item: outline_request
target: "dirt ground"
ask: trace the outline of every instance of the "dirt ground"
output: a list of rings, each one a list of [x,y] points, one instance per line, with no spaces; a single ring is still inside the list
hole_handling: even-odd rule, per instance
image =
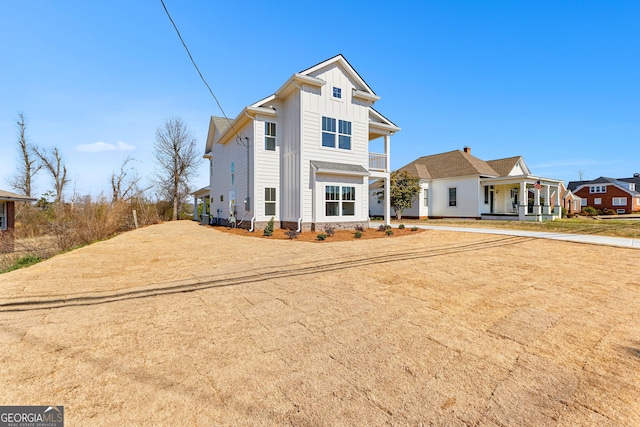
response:
[[[183,220],[144,228],[52,258],[29,268],[0,275],[0,405],[64,405],[68,426],[233,425],[476,425],[486,426],[543,425],[640,425],[640,250],[504,236],[428,231],[401,237],[314,243],[238,236]]]

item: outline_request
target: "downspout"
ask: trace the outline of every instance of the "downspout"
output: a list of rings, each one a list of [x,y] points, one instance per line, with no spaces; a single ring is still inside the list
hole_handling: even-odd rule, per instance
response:
[[[249,148],[250,144],[248,138],[246,142],[247,154],[247,199],[251,205],[250,188],[250,179],[249,181],[250,173],[250,153]],[[253,232],[254,230],[255,214],[251,220],[251,227],[249,232]],[[245,111],[245,115],[251,119],[255,120],[254,118]],[[254,129],[254,136],[255,134],[255,127]],[[245,210],[246,208],[246,202],[245,204]],[[251,207],[249,210],[252,211]],[[255,121],[254,124],[255,126]],[[246,214],[246,209],[245,212]]]
[[[291,82],[295,87],[299,89],[299,110],[300,118],[298,122],[300,127],[299,131],[300,133],[299,145],[300,159],[300,189],[299,212],[299,216],[297,221],[298,225],[296,232],[301,232],[301,226],[303,214],[304,187],[303,170],[303,122],[302,124],[303,116],[303,103],[302,94],[303,90],[301,86],[294,81]]]

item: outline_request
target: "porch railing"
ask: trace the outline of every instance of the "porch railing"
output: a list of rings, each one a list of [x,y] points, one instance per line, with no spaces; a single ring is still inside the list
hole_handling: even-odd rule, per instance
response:
[[[387,155],[379,153],[373,153],[369,152],[369,169],[372,170],[387,171]]]

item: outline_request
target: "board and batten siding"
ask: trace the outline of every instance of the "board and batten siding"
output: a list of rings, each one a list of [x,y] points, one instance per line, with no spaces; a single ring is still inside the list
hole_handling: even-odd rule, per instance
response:
[[[280,207],[280,219],[283,221],[296,221],[300,214],[300,140],[300,97],[298,91],[295,91],[285,99],[283,111],[284,111],[281,153],[281,182],[280,201],[278,204]]]

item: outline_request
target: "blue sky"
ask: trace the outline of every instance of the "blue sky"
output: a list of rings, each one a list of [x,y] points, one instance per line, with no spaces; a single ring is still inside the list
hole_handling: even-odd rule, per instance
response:
[[[582,170],[586,179],[630,176],[640,169],[640,1],[424,1],[418,2],[268,1],[221,2],[164,0],[200,68],[229,117],[235,117],[243,107],[271,94],[292,75],[341,52],[381,98],[375,108],[403,129],[392,137],[392,168],[398,168],[418,157],[471,146],[472,154],[485,160],[522,155],[535,175],[575,181]],[[156,130],[168,116],[182,117],[203,149],[210,115],[222,115],[190,62],[159,1],[23,1],[3,2],[0,17],[0,147],[0,188],[9,189],[7,180],[18,163],[15,122],[19,111],[27,115],[29,141],[43,147],[58,147],[64,155],[72,182],[69,190],[82,194],[108,192],[110,175],[128,155],[134,157],[139,174],[147,178],[153,171],[152,148]],[[37,197],[53,186],[43,173],[35,184]],[[207,185],[207,165],[203,162],[193,188]]]

